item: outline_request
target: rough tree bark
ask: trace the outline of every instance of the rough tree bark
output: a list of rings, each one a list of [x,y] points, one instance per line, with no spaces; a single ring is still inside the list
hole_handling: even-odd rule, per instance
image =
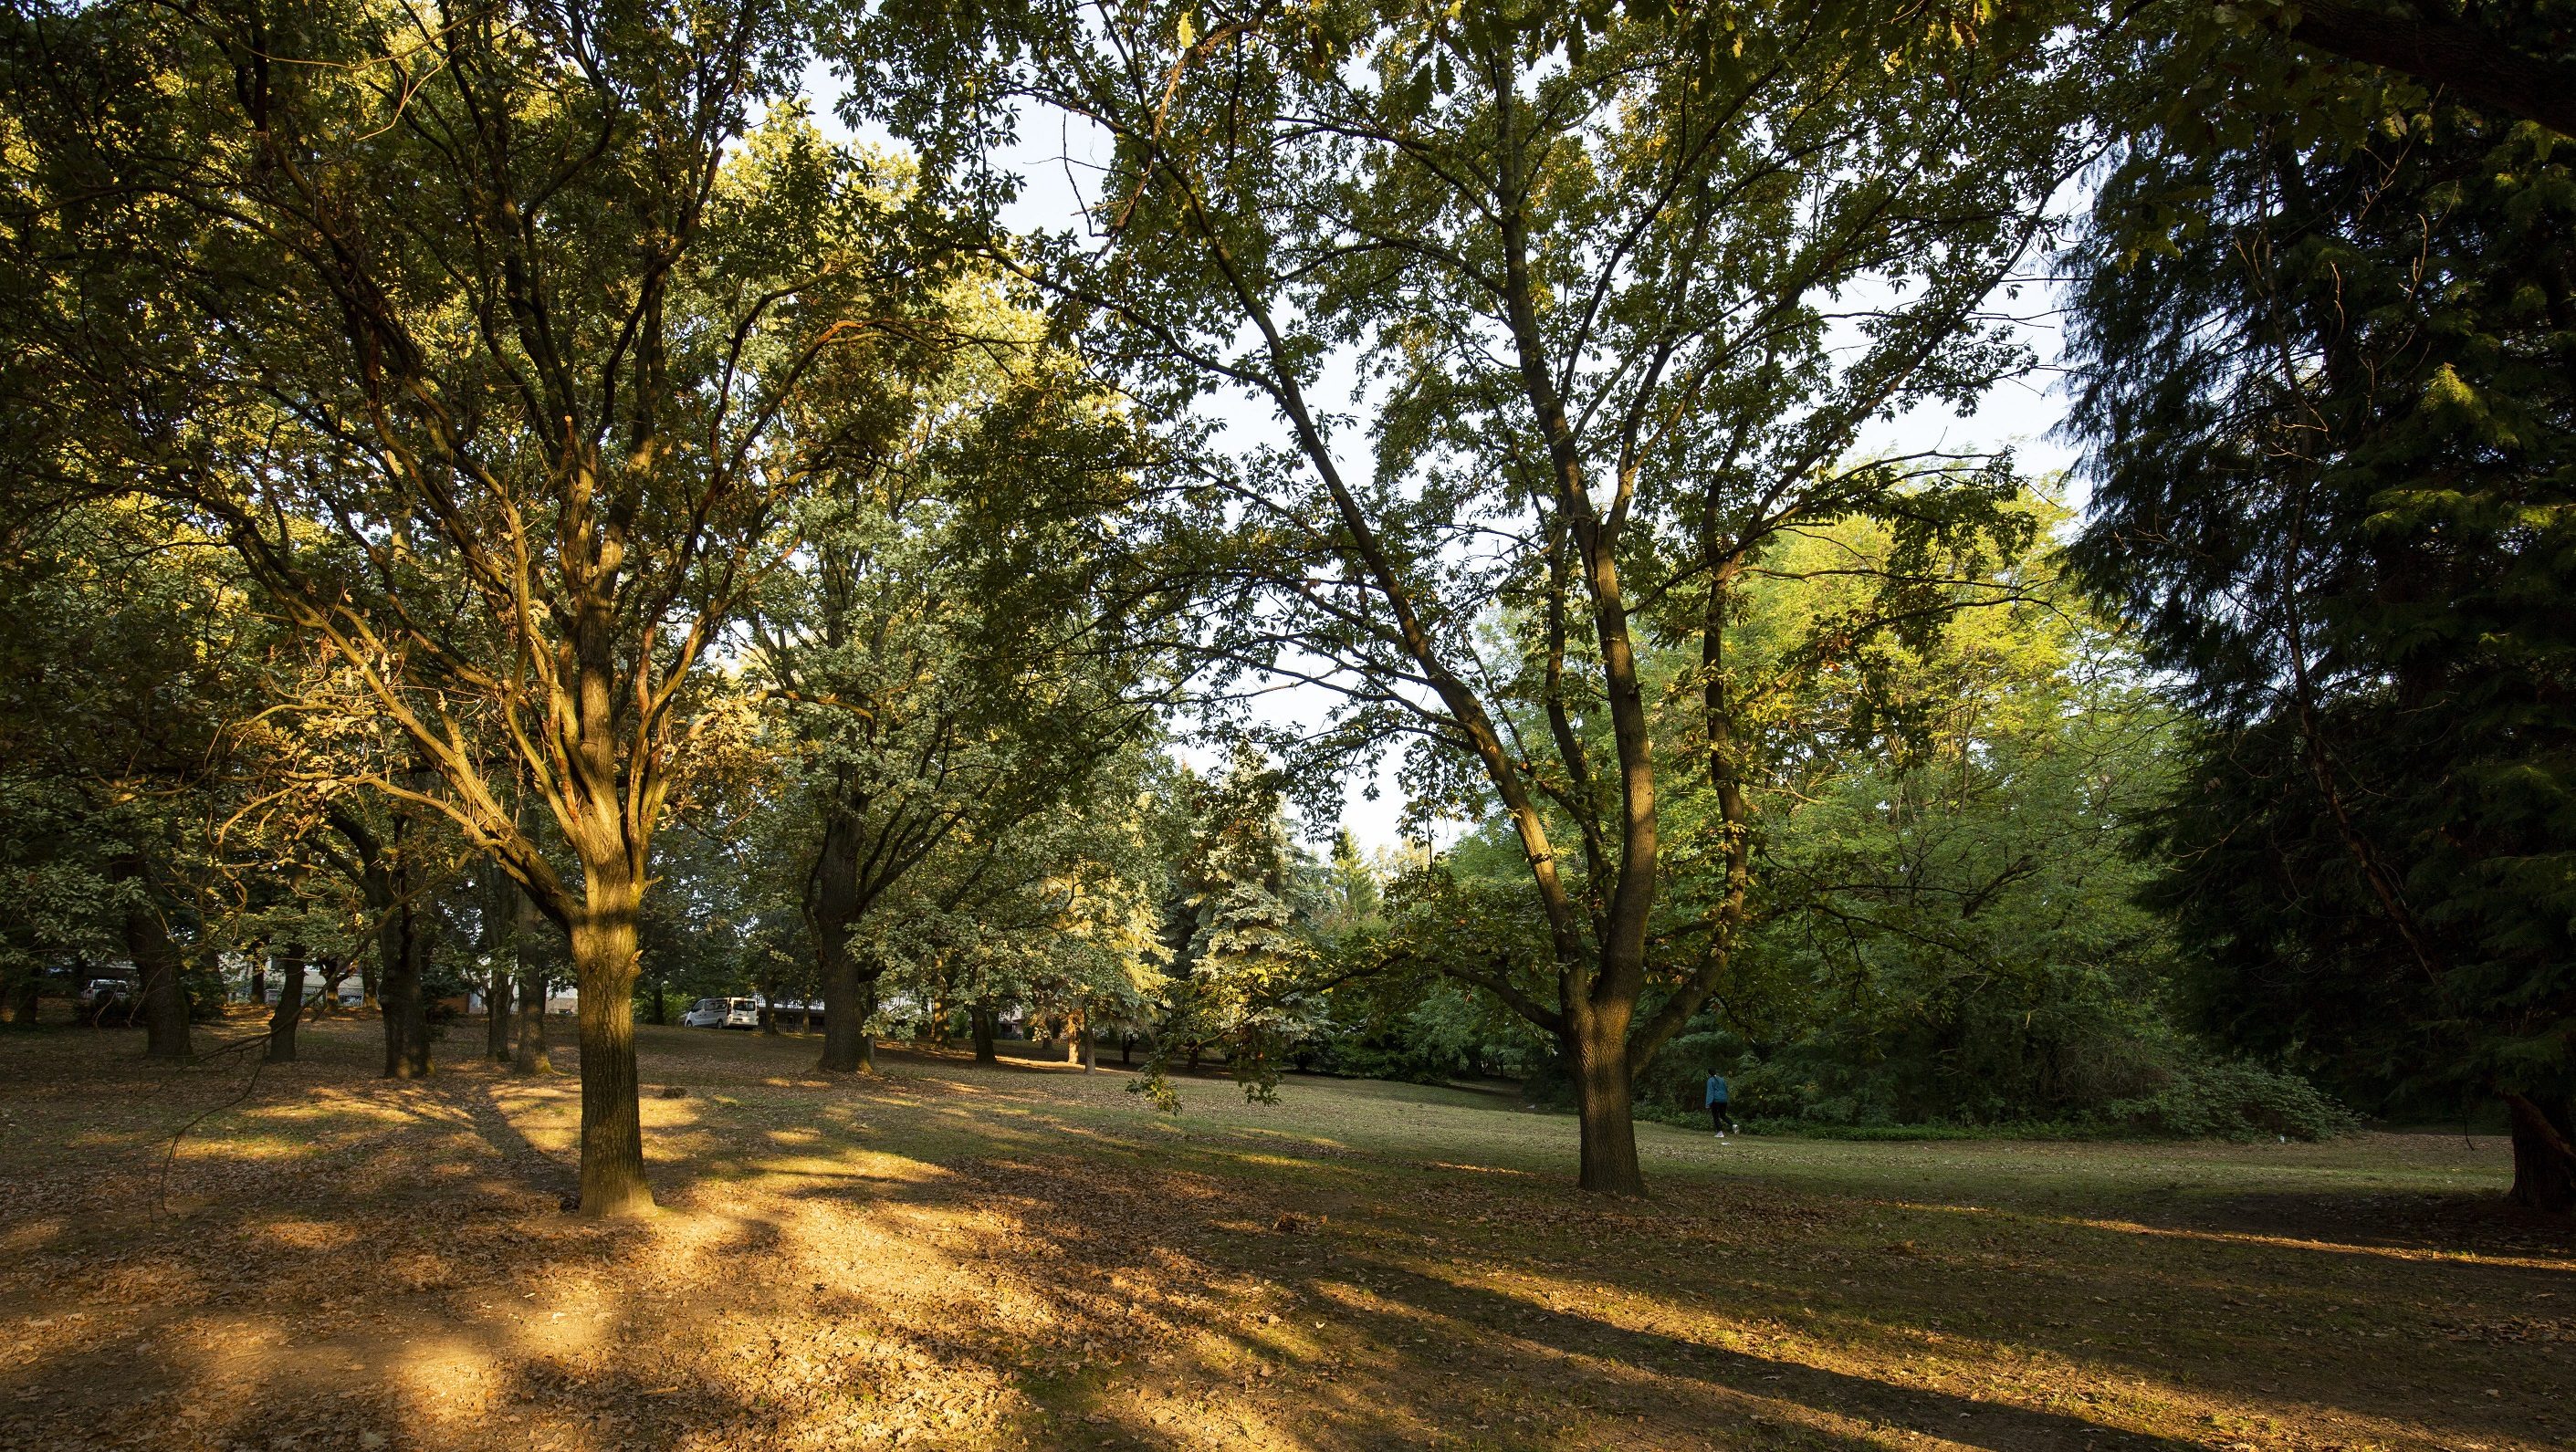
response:
[[[824,1044],[817,1066],[824,1072],[873,1072],[872,1040],[865,1024],[873,1009],[879,967],[852,949],[852,933],[866,907],[860,868],[860,823],[854,814],[836,812],[828,819],[807,890],[807,913],[816,937],[825,1009]]]
[[[355,859],[344,864],[356,878],[376,927],[377,968],[372,985],[383,1023],[382,1077],[404,1079],[425,1077],[431,1072],[430,1047],[421,983],[425,941],[416,901],[420,884],[407,846],[412,833],[411,811],[397,803],[392,842],[382,839],[351,805],[335,800],[328,811],[332,825],[349,843]]]
[[[970,1006],[969,1015],[975,1061],[982,1064],[999,1064],[996,1050],[997,1030],[997,1010],[988,1003]]]
[[[306,967],[301,944],[289,944],[279,962],[279,996],[269,1020],[266,1059],[273,1063],[295,1062],[297,1056],[296,1032],[302,1016],[306,979]]]
[[[582,1093],[579,1209],[587,1217],[624,1217],[650,1213],[654,1204],[643,1170],[638,1071],[634,1046],[633,993],[639,972],[638,920],[642,885],[623,856],[585,865],[585,892],[569,933],[579,996],[577,1012]]]
[[[487,966],[483,988],[487,1013],[486,1058],[494,1063],[507,1064],[512,1058],[511,1021],[514,984],[507,964],[496,956]]]
[[[138,974],[142,1016],[147,1030],[146,1055],[156,1059],[185,1060],[192,1057],[188,1003],[183,976],[182,959],[157,906],[139,891],[128,902],[123,915],[123,937]],[[139,884],[145,876],[138,862],[127,879]]]
[[[547,993],[546,974],[537,953],[538,935],[543,931],[544,921],[533,901],[522,891],[513,891],[517,906],[513,945],[518,967],[518,982],[515,996],[513,1072],[525,1075],[546,1075],[554,1072],[548,1051],[545,1020]]]

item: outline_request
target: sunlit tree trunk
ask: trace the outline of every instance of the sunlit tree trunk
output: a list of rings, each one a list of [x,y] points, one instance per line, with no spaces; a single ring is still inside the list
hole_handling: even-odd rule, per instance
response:
[[[638,974],[638,912],[641,883],[617,870],[625,865],[621,859],[586,866],[584,899],[569,936],[577,986],[582,1103],[580,1141],[580,1212],[589,1217],[620,1217],[649,1212],[654,1204],[644,1174],[632,998]]]

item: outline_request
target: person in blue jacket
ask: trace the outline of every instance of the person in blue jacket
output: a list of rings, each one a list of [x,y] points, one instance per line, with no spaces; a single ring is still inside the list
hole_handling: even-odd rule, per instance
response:
[[[1736,1127],[1729,1114],[1730,1086],[1722,1073],[1712,1070],[1706,1082],[1706,1105],[1710,1112],[1716,1136],[1722,1139]]]

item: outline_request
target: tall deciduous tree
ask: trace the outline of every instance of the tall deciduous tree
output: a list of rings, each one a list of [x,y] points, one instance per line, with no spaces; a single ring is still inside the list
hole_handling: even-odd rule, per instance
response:
[[[781,437],[787,408],[834,351],[898,325],[910,262],[892,220],[910,194],[800,124],[790,100],[803,63],[799,10],[767,0],[627,5],[529,0],[463,7],[229,3],[179,10],[123,3],[17,12],[11,24],[15,240],[78,276],[22,308],[19,336],[50,352],[65,398],[86,411],[70,470],[129,480],[198,509],[255,570],[293,621],[339,653],[417,754],[372,776],[377,791],[450,815],[568,936],[581,1005],[581,1208],[594,1216],[646,1210],[630,1004],[652,834],[692,741],[692,677],[777,545],[778,503],[801,482]],[[513,811],[512,772],[550,817],[578,871],[559,870]]]
[[[2041,227],[2047,198],[2080,160],[2084,49],[2035,19],[1973,33],[1872,2],[1632,20],[1550,5],[1194,9],[1068,2],[1044,9],[1017,57],[1021,92],[1104,130],[1116,146],[1087,249],[1071,237],[1027,270],[1070,301],[1104,353],[1176,379],[1174,394],[1238,388],[1274,410],[1290,441],[1284,453],[1253,452],[1224,487],[1223,622],[1197,643],[1215,665],[1307,680],[1341,694],[1340,744],[1414,740],[1413,784],[1463,805],[1494,801],[1511,821],[1551,942],[1545,981],[1478,980],[1556,1037],[1581,1089],[1583,1186],[1623,1194],[1641,1189],[1629,1109],[1631,1078],[1708,991],[1723,951],[1688,964],[1650,1015],[1648,938],[1665,852],[1655,738],[1664,697],[1641,664],[1653,629],[1705,630],[1711,651],[1690,689],[1707,710],[1663,727],[1705,739],[1707,772],[1722,795],[1746,769],[1720,652],[1724,623],[1776,540],[1853,513],[1913,520],[1921,538],[1982,528],[2010,487],[1929,467],[1841,467],[1863,425],[1887,410],[1930,398],[1965,398],[2022,361],[1979,312]],[[1365,423],[1338,418],[1324,394],[1332,357],[1363,359]],[[1741,854],[1749,823],[1729,814],[1709,850]],[[1525,736],[1512,717],[1518,703],[1537,704],[1545,731]],[[1723,949],[1737,909],[1723,906],[1706,939]],[[1498,600],[1516,614],[1506,639],[1489,636]],[[1374,447],[1374,472],[1357,472],[1352,441]]]
[[[899,882],[959,840],[984,843],[1017,833],[1092,785],[1099,765],[1150,727],[1157,661],[1132,644],[1135,610],[1117,608],[1121,517],[1148,462],[1144,441],[1119,400],[1043,339],[1043,320],[978,287],[950,297],[936,350],[916,360],[909,379],[847,378],[852,391],[827,406],[881,420],[882,436],[818,452],[808,466],[817,486],[798,509],[802,549],[793,568],[776,575],[755,618],[760,671],[773,684],[797,766],[796,805],[813,823],[794,849],[806,864],[801,895],[827,1001],[822,1069],[844,1073],[871,1066],[870,1019],[885,961],[866,952],[860,924]]]

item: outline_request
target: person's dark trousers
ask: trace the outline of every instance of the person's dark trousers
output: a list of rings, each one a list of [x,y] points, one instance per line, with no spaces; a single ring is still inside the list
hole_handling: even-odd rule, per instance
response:
[[[1725,1133],[1735,1129],[1729,1113],[1729,1105],[1725,1100],[1709,1104],[1714,1130],[1719,1133]]]

